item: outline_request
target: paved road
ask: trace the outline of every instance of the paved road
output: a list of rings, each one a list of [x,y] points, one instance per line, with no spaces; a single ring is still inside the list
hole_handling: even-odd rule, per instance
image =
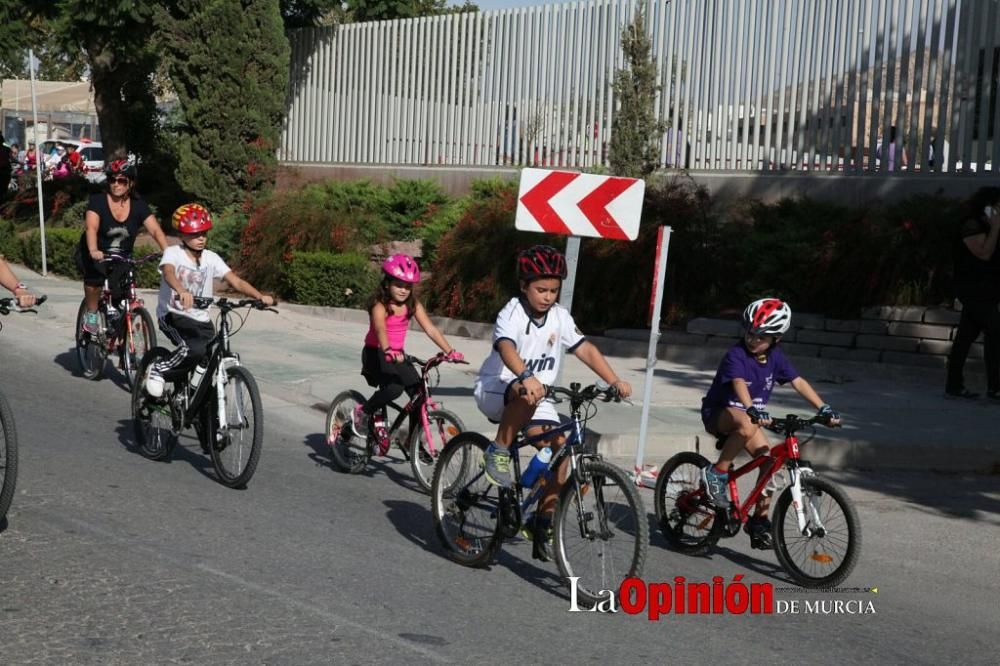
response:
[[[788,590],[772,555],[749,550],[744,536],[725,542],[712,557],[692,558],[671,553],[654,533],[646,568],[648,581],[710,581],[713,576],[774,583],[779,601],[869,600],[876,614],[781,614],[770,616],[667,616],[656,622],[623,614],[568,613],[569,602],[554,565],[532,562],[528,543],[512,543],[489,571],[464,569],[445,559],[435,541],[426,496],[416,493],[407,466],[398,461],[375,465],[370,474],[349,477],[331,470],[323,450],[322,415],[280,382],[265,385],[266,449],[256,476],[246,491],[227,490],[213,481],[210,463],[189,438],[170,464],[148,462],[132,450],[127,395],[116,380],[89,382],[73,375],[70,324],[53,313],[5,318],[0,340],[3,389],[14,407],[22,445],[22,470],[8,525],[0,534],[0,660],[6,664],[256,663],[505,663],[518,659],[620,663],[647,661],[767,660],[826,663],[889,661],[995,663],[995,636],[1000,498],[995,477],[934,475],[914,472],[832,473],[858,503],[866,539],[860,564],[847,584],[879,591],[824,594]],[[270,332],[253,317],[233,343],[251,369],[267,370]],[[317,328],[313,334],[337,355],[356,345],[351,336]]]

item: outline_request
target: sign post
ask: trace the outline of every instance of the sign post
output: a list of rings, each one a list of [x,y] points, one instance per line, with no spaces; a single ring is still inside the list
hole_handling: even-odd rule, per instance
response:
[[[657,363],[657,346],[660,336],[660,322],[670,236],[672,231],[670,226],[661,226],[658,231],[654,272],[653,294],[651,302],[650,325],[650,335],[646,363],[646,375],[644,385],[643,403],[640,423],[639,438],[636,456],[635,469],[636,483],[648,487],[655,487],[656,479],[655,473],[646,473],[643,468],[644,452],[646,441],[654,370]]]
[[[47,274],[46,244],[42,190],[42,181],[41,172],[44,164],[44,160],[41,154],[41,145],[37,133],[38,124],[37,115],[37,106],[35,86],[35,69],[38,62],[33,55],[33,50],[29,48],[29,67],[31,79],[31,89],[33,124],[32,129],[36,145],[36,178],[41,246],[41,274],[44,278]]]

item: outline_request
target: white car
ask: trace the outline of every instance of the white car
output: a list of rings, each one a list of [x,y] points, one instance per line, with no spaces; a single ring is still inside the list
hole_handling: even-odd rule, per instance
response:
[[[106,177],[104,173],[105,158],[102,143],[85,140],[79,143],[77,149],[83,160],[84,175],[90,181],[99,183],[104,181]]]

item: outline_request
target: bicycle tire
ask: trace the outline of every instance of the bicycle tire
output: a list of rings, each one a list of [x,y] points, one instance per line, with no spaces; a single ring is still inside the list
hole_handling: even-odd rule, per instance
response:
[[[144,307],[137,307],[131,313],[131,332],[127,329],[123,322],[122,327],[124,335],[120,342],[122,366],[130,389],[134,390],[139,366],[144,355],[157,345],[155,326],[152,317]]]
[[[263,434],[263,413],[260,395],[255,379],[247,368],[240,366],[231,366],[226,369],[227,380],[223,389],[226,393],[226,413],[227,429],[225,436],[219,437],[217,406],[208,422],[209,426],[207,435],[211,457],[219,483],[230,488],[245,488],[255,473],[262,452]],[[217,402],[216,390],[220,387],[215,387],[208,398]],[[246,387],[246,394],[241,390],[240,386]]]
[[[332,462],[336,468],[345,473],[356,474],[364,470],[371,456],[371,451],[367,439],[363,441],[355,434],[351,425],[352,414],[356,405],[367,402],[362,394],[353,390],[346,390],[334,397],[327,410],[325,431]]]
[[[710,463],[705,457],[693,452],[682,452],[671,457],[660,470],[654,492],[654,503],[656,520],[662,534],[673,549],[686,554],[703,554],[712,548],[721,538],[723,526],[714,508],[697,499],[690,503],[685,502],[688,496],[701,488],[700,470]],[[691,533],[684,528],[691,528],[695,531]]]
[[[791,488],[787,488],[780,496],[774,512],[773,533],[776,554],[780,564],[796,583],[803,587],[814,588],[826,588],[838,586],[851,574],[859,557],[862,540],[860,522],[853,503],[839,486],[821,477],[810,476],[801,478],[804,508],[814,507],[818,512],[817,501],[824,494],[829,496],[841,511],[847,532],[846,537],[831,534],[837,523],[832,516],[820,516],[827,532],[821,536],[804,537],[799,533],[796,513],[789,510],[792,501]],[[802,553],[811,545],[814,551],[806,557],[815,564],[810,572],[796,563],[793,557],[801,545]],[[825,559],[830,557],[829,552],[843,549],[843,560],[831,568]],[[791,525],[786,525],[786,517],[791,517]],[[800,540],[805,540],[800,544],[795,544]]]
[[[417,425],[414,432],[410,432],[410,449],[409,458],[414,477],[423,491],[429,493],[432,487],[434,467],[448,441],[466,429],[464,423],[456,414],[448,410],[440,409],[438,410],[429,410],[427,414],[431,436],[433,440],[432,447],[428,446],[422,425]]]
[[[4,395],[0,393],[0,436],[4,437],[0,447],[0,521],[5,518],[12,502],[16,486],[18,467],[18,439],[12,410]]]
[[[499,513],[499,487],[487,481],[480,464],[490,441],[481,434],[467,431],[460,433],[450,440],[441,453],[435,468],[431,491],[433,519],[436,533],[450,559],[467,567],[483,567],[491,563],[499,552],[501,545]],[[470,518],[478,524],[472,526]]]
[[[178,441],[178,437],[174,430],[173,408],[170,398],[171,394],[167,391],[162,398],[151,398],[141,385],[132,391],[131,407],[135,440],[140,454],[151,460],[158,461],[169,460]],[[142,382],[149,365],[161,359],[168,358],[171,354],[169,350],[156,346],[145,355],[137,373],[137,384]]]
[[[623,581],[628,578],[641,576],[649,542],[648,522],[642,500],[633,481],[623,470],[604,460],[592,458],[582,458],[577,472],[581,481],[580,487],[571,478],[560,492],[553,525],[555,542],[554,556],[561,575],[567,580],[576,576],[577,600],[591,607],[608,597],[601,592],[611,590],[615,597]],[[579,537],[580,545],[575,545],[574,537]]]
[[[83,332],[83,318],[86,311],[86,299],[81,301],[76,320],[75,337],[75,344],[78,362],[80,366],[82,377],[91,380],[99,380],[103,375],[107,357],[107,348],[104,342],[104,332],[96,336]],[[99,307],[98,312],[99,326],[101,331],[106,331],[106,317]]]

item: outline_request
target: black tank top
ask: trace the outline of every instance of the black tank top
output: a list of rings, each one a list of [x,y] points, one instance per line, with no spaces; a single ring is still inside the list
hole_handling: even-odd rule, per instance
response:
[[[107,193],[97,193],[90,196],[87,210],[96,212],[99,219],[99,225],[97,237],[98,249],[103,252],[113,252],[131,254],[138,233],[144,222],[151,214],[149,206],[141,199],[137,197],[131,199],[129,214],[124,222],[117,221],[111,213]],[[81,241],[86,249],[85,233]]]

